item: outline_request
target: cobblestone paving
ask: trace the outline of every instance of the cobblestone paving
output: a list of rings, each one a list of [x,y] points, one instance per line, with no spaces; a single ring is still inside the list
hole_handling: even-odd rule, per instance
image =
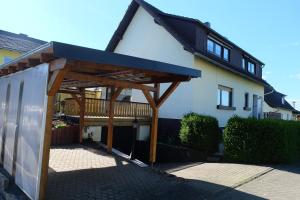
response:
[[[249,197],[251,196],[242,195],[246,193],[254,195],[254,196],[266,199],[278,199],[282,200],[283,199],[296,200],[300,199],[300,164],[289,166],[283,166],[273,170],[267,174],[239,187],[234,191],[229,192],[219,199],[253,199]]]
[[[141,199],[145,200],[152,199],[168,199],[172,200],[177,199],[203,199],[201,192],[191,187],[184,181],[176,178],[163,175],[154,172],[148,168],[140,168],[121,159],[107,154],[101,151],[92,151],[81,146],[73,146],[69,147],[51,149],[49,166],[50,166],[48,183],[47,198],[52,200],[61,199],[65,200],[70,199],[78,199],[82,200],[89,199],[113,200],[118,199]]]
[[[186,179],[199,180],[206,182],[212,183],[212,185],[196,184],[201,188],[208,191],[208,192],[215,193],[219,191],[224,189],[224,187],[220,187],[220,185],[228,187],[235,187],[252,178],[258,175],[272,170],[272,168],[263,166],[247,165],[240,164],[218,163],[204,163],[199,165],[178,171],[172,173],[172,174]],[[208,185],[210,187],[204,187]]]
[[[85,200],[89,199],[114,200],[152,200],[156,199],[165,200],[179,200],[216,199],[252,199],[257,200],[266,199],[300,199],[300,165],[292,166],[284,166],[276,169],[260,166],[244,165],[217,163],[206,163],[173,172],[171,173],[179,177],[162,174],[155,172],[149,168],[140,168],[116,156],[108,155],[104,151],[94,150],[81,146],[69,146],[67,147],[51,149],[50,156],[50,164],[47,197],[50,200]]]

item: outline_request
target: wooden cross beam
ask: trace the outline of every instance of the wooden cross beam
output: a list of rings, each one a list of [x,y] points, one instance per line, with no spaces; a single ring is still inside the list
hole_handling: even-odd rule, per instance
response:
[[[89,75],[85,75],[80,73],[74,72],[69,72],[64,76],[67,78],[82,81],[88,81],[98,83],[100,84],[113,86],[119,88],[117,87],[126,88],[130,88],[134,89],[143,90],[145,89],[151,91],[156,91],[156,89],[154,87],[138,84],[127,81],[122,81],[114,79],[104,77],[100,77]]]

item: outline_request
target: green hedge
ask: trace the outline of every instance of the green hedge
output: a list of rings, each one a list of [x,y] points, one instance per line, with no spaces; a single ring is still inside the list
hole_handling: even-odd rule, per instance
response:
[[[234,117],[229,120],[224,132],[224,147],[225,151],[224,154],[226,160],[234,162],[241,162],[258,164],[261,163],[289,163],[298,160],[300,157],[300,122],[295,121],[273,120],[268,119],[260,120],[250,118],[246,119]]]
[[[213,117],[206,116],[202,116],[195,113],[190,113],[186,115],[185,115],[181,122],[181,127],[179,136],[183,145],[199,150],[206,154],[217,152],[220,135],[220,132],[217,119]]]

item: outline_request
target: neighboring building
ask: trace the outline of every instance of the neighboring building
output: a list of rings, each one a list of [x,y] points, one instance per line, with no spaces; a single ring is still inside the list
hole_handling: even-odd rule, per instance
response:
[[[17,34],[1,30],[0,31],[0,65],[4,63],[8,62],[18,57],[22,54],[34,49],[46,43],[45,41],[40,40],[29,37],[27,35],[23,34]]]
[[[168,126],[171,130],[178,125],[184,114],[193,111],[201,114],[215,116],[219,121],[220,127],[224,127],[229,119],[234,115],[245,117],[253,116],[259,118],[263,116],[262,109],[264,94],[264,86],[265,82],[262,78],[262,69],[264,65],[261,61],[239,47],[229,40],[212,29],[209,23],[203,23],[198,20],[164,13],[146,2],[141,0],[133,0],[119,26],[113,36],[107,47],[107,51],[160,61],[201,70],[202,74],[201,79],[195,79],[188,83],[182,83],[177,90],[162,107],[159,115],[161,124]],[[133,89],[131,101],[146,101],[143,95]],[[167,85],[162,84],[160,90],[165,90]]]
[[[265,88],[264,103],[263,107],[264,115],[265,118],[279,119],[288,120],[296,120],[299,113],[295,108],[288,103],[285,98],[287,96],[277,91],[270,85],[266,85]]]

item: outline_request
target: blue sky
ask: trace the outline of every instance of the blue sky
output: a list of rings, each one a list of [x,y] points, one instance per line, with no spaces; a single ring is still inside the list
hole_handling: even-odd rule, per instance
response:
[[[266,64],[263,75],[277,90],[287,95],[287,100],[296,100],[298,109],[300,109],[300,11],[300,1],[296,0],[253,0],[249,1],[233,0],[162,0],[148,0],[148,2],[166,12],[196,18],[204,22],[208,21],[212,23],[212,28],[226,37],[261,60]],[[131,0],[125,0],[29,0],[25,1],[13,0],[1,2],[1,12],[0,29],[18,33],[24,33],[30,36],[48,41],[57,41],[80,45],[100,49],[104,49],[113,33],[123,16]]]

